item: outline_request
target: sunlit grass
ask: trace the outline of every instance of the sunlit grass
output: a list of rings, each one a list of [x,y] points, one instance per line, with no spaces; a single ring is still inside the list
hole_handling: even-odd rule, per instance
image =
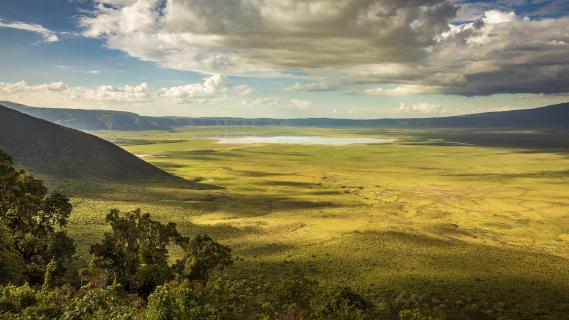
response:
[[[110,140],[127,142],[125,149],[178,176],[223,188],[218,190],[204,190],[156,185],[103,185],[95,192],[76,192],[73,199],[76,208],[70,227],[82,255],[87,253],[89,244],[100,239],[106,228],[102,225],[105,214],[111,208],[130,210],[139,207],[163,221],[174,221],[184,234],[208,233],[231,247],[235,254],[244,257],[241,268],[269,275],[291,265],[299,266],[321,281],[346,283],[377,294],[411,289],[436,294],[446,299],[485,298],[495,302],[553,304],[562,309],[567,299],[560,293],[569,291],[569,160],[566,154],[474,146],[410,143],[412,132],[378,132],[372,130],[269,127],[200,127],[171,132],[109,132],[97,134]],[[396,144],[337,146],[263,145],[219,144],[200,135],[221,133],[288,135],[350,136],[398,139]]]

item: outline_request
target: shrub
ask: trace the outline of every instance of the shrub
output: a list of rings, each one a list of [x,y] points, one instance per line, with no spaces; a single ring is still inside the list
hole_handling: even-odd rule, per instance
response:
[[[189,282],[185,281],[180,284],[172,284],[159,286],[148,298],[148,302],[146,315],[149,320],[214,320],[221,319],[218,312],[212,305],[205,303],[201,303],[199,298],[195,291],[191,286]]]
[[[0,319],[60,319],[66,306],[65,302],[69,301],[68,291],[66,288],[55,290],[37,290],[26,284],[21,286],[8,285],[4,287],[0,287]]]
[[[232,264],[231,251],[228,247],[223,246],[215,241],[207,235],[197,235],[184,246],[185,255],[183,259],[178,261],[175,266],[176,271],[182,278],[190,280],[207,280],[209,276],[214,269]]]
[[[353,292],[350,288],[343,287],[341,288],[335,288],[326,292],[321,296],[316,298],[313,304],[313,317],[317,319],[342,320],[360,320],[375,319],[374,306],[357,293]]]
[[[64,320],[126,320],[135,319],[138,312],[137,306],[129,302],[126,297],[119,294],[115,285],[103,288],[96,288],[87,290],[83,296],[78,296],[69,304],[67,309],[61,319]]]

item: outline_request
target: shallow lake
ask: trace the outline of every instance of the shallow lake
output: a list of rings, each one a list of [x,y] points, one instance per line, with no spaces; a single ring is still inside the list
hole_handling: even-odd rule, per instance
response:
[[[258,136],[251,135],[247,136],[207,136],[206,138],[217,140],[218,143],[223,144],[291,144],[314,145],[334,145],[339,146],[343,145],[364,144],[380,144],[393,143],[395,140],[372,138],[350,138],[330,137],[308,136]]]

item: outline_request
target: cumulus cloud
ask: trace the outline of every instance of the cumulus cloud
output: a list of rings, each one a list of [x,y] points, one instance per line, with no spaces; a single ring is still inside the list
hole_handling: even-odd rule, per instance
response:
[[[285,91],[290,92],[301,92],[306,91],[304,92],[319,91],[328,91],[336,88],[342,85],[338,82],[333,83],[328,81],[321,81],[319,82],[313,82],[304,84],[297,82],[292,86],[285,89]]]
[[[410,104],[400,103],[399,107],[396,111],[400,113],[423,114],[423,115],[442,114],[448,112],[438,104],[431,104],[423,102],[415,104]]]
[[[57,34],[53,31],[46,28],[38,24],[32,24],[16,21],[7,21],[1,18],[0,19],[0,28],[6,28],[26,31],[36,33],[40,35],[43,39],[43,42],[47,42],[50,43],[59,41]]]
[[[234,88],[234,89],[236,93],[242,96],[245,96],[250,95],[255,93],[255,89],[250,86],[246,85],[239,85]]]
[[[569,91],[569,47],[547,45],[551,43],[561,43],[569,41],[569,17],[533,20],[527,17],[520,18],[513,12],[486,11],[481,19],[455,26],[450,31],[443,35],[427,69],[433,76],[423,80],[438,83],[444,87],[442,91],[449,94],[480,95],[499,93],[557,93]]]
[[[308,100],[296,99],[295,99],[290,100],[290,101],[294,107],[301,109],[305,109],[310,107],[312,106],[312,102]]]
[[[108,47],[125,51],[131,55],[144,60],[156,62],[171,68],[212,73],[245,74],[286,70],[317,70],[360,65],[393,62],[408,62],[420,60],[426,48],[434,43],[434,36],[448,29],[448,22],[455,14],[456,8],[445,0],[411,0],[405,1],[383,0],[291,0],[287,1],[277,0],[256,1],[242,0],[229,1],[221,0],[139,0],[129,1],[98,0],[98,5],[92,15],[82,17],[80,22],[85,36],[104,38]]]
[[[76,88],[71,89],[71,99],[81,101],[108,102],[118,102],[122,103],[150,101],[152,97],[147,84],[146,83],[142,83],[134,86],[128,85],[115,87],[108,85],[100,86],[96,89]]]
[[[74,101],[112,102],[137,102],[150,100],[151,94],[146,83],[135,86],[128,85],[115,87],[108,85],[104,85],[94,89],[79,87],[70,87],[62,82],[53,82],[45,84],[33,85],[28,85],[26,81],[20,81],[13,83],[6,83],[0,82],[0,93],[4,97],[10,98],[16,95],[20,96],[23,94],[32,94],[36,95],[44,93],[58,94],[61,98],[65,98]]]
[[[281,101],[277,98],[271,97],[262,97],[264,98],[259,98],[251,100],[243,100],[242,103],[244,105],[256,107],[259,106],[266,107],[270,107],[279,106]]]
[[[8,83],[0,82],[0,93],[5,94],[13,94],[25,92],[50,91],[64,91],[69,89],[63,82],[53,82],[45,84],[37,85],[28,85],[26,81],[20,81],[13,83]]]
[[[513,11],[509,12],[506,12],[498,10],[489,10],[485,12],[484,11],[484,16],[482,20],[484,23],[489,24],[497,24],[515,21],[519,19],[519,17]]]
[[[277,108],[281,110],[288,110],[286,109],[292,110],[307,109],[312,106],[312,102],[308,100],[298,99],[291,99],[288,103],[284,102],[281,103],[280,99],[275,97],[263,97],[249,100],[243,100],[241,104],[252,107],[273,107]]]
[[[167,88],[163,88],[158,91],[158,96],[161,97],[173,99],[183,102],[188,102],[197,99],[208,99],[217,98],[226,92],[229,85],[229,83],[226,77],[219,75],[214,75],[204,79],[205,82]]]
[[[377,95],[396,96],[400,96],[420,94],[433,93],[439,91],[441,87],[435,86],[424,85],[410,84],[402,84],[392,88],[381,88],[368,89],[364,91],[364,95]]]
[[[32,95],[36,96],[49,95],[57,100],[62,101],[99,102],[132,103],[159,101],[190,102],[196,101],[202,103],[212,100],[224,98],[229,84],[226,78],[218,75],[205,78],[202,83],[195,83],[182,86],[168,87],[162,88],[153,92],[145,82],[137,85],[126,85],[120,86],[102,85],[95,88],[75,87],[71,87],[62,82],[53,82],[45,84],[31,85],[24,81],[9,83],[0,82],[0,98],[9,100],[13,98],[21,97],[27,95]]]
[[[108,48],[121,50],[136,58],[157,63],[167,68],[196,71],[208,74],[285,74],[292,71],[300,71],[315,75],[321,80],[306,84],[297,83],[287,91],[310,91],[331,90],[350,84],[369,83],[410,86],[436,87],[436,92],[469,96],[502,93],[550,93],[569,92],[569,17],[545,16],[534,18],[516,13],[511,0],[480,4],[459,0],[263,0],[97,0],[96,9],[79,20],[85,37],[102,38]],[[372,90],[364,94],[398,94]]]

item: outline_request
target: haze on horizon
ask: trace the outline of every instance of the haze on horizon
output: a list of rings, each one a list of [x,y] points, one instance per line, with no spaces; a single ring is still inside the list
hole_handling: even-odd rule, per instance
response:
[[[34,106],[123,110],[148,115],[215,116],[291,118],[306,117],[350,118],[429,117],[542,106],[569,100],[569,1],[531,0],[468,1],[462,0],[140,0],[24,0],[0,2],[0,70],[0,99]]]

